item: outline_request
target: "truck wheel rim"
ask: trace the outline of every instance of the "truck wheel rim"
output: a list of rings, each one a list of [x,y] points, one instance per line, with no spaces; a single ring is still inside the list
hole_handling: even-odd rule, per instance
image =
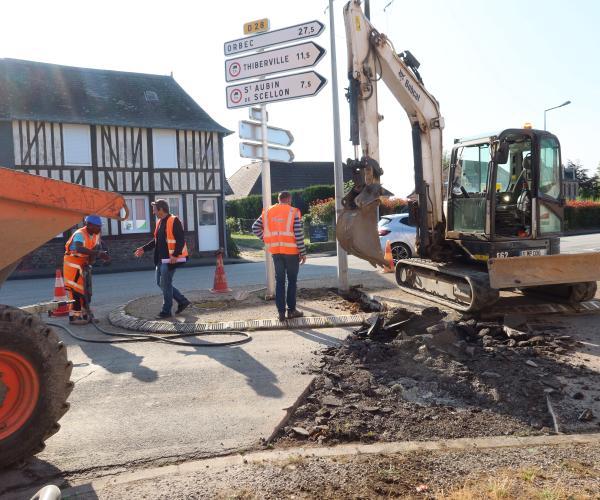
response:
[[[20,354],[10,351],[0,350],[0,440],[5,439],[23,427],[33,413],[39,397],[39,378],[32,364]]]

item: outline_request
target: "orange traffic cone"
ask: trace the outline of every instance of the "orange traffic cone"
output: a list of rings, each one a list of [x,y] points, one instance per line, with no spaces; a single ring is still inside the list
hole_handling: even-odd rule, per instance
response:
[[[384,267],[382,271],[384,273],[391,273],[395,271],[395,269],[391,248],[391,244],[389,240],[386,243],[386,245],[384,257],[385,261],[389,263],[389,266]]]
[[[217,261],[214,279],[214,283],[213,288],[209,290],[213,293],[226,293],[232,291],[228,286],[227,280],[224,268],[222,253],[220,251],[217,255]]]
[[[50,311],[48,315],[56,317],[61,316],[65,316],[69,315],[69,307],[67,303],[66,303],[68,299],[67,296],[61,271],[57,268],[55,279],[54,302],[58,302],[62,304],[58,308],[53,311]]]

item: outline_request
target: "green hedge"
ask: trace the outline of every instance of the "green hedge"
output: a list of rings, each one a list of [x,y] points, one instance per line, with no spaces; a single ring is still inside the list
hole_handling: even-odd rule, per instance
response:
[[[262,195],[252,195],[245,198],[234,200],[226,201],[226,217],[246,219],[255,219],[260,216],[262,209]],[[300,209],[303,214],[307,213],[310,203],[316,200],[329,198],[334,196],[334,186],[323,185],[309,186],[303,190],[292,190],[292,205]],[[277,193],[272,194],[272,204],[277,203]]]
[[[572,230],[594,228],[600,228],[600,206],[579,206],[581,207],[566,206],[564,211],[565,215],[565,230]]]

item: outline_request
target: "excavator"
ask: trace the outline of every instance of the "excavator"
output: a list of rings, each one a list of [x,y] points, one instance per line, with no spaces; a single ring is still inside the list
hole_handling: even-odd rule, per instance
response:
[[[378,266],[389,266],[381,249],[377,228],[383,170],[379,163],[379,123],[382,118],[378,111],[377,88],[380,80],[385,84],[407,114],[411,126],[414,163],[415,201],[410,204],[409,213],[417,228],[417,256],[398,261],[395,267],[396,283],[404,291],[464,312],[479,311],[492,305],[499,299],[501,290],[518,290],[522,293],[549,296],[574,303],[586,301],[594,297],[600,274],[600,253],[560,254],[560,237],[563,229],[564,215],[560,142],[553,134],[527,126],[455,141],[452,148],[449,171],[443,169],[442,133],[444,124],[438,101],[426,90],[419,70],[420,64],[410,51],[397,52],[389,39],[373,27],[362,9],[360,0],[351,0],[343,7],[347,41],[351,140],[354,147],[354,159],[347,160],[347,167],[352,169],[353,189],[343,198],[335,235],[345,251]]]

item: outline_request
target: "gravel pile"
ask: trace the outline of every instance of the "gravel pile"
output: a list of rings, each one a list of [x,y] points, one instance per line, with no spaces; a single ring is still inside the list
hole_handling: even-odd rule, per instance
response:
[[[600,387],[600,374],[583,366],[569,363],[569,353],[580,344],[568,335],[561,335],[560,327],[539,323],[528,323],[519,316],[505,317],[503,322],[479,321],[475,318],[450,321],[438,308],[430,308],[417,315],[400,309],[379,316],[374,323],[353,333],[341,347],[329,348],[324,352],[312,390],[276,439],[281,444],[296,444],[299,440],[330,444],[355,441],[367,442],[507,435],[523,435],[559,432],[599,432],[598,419],[591,408],[593,399],[600,400],[594,388]]]

